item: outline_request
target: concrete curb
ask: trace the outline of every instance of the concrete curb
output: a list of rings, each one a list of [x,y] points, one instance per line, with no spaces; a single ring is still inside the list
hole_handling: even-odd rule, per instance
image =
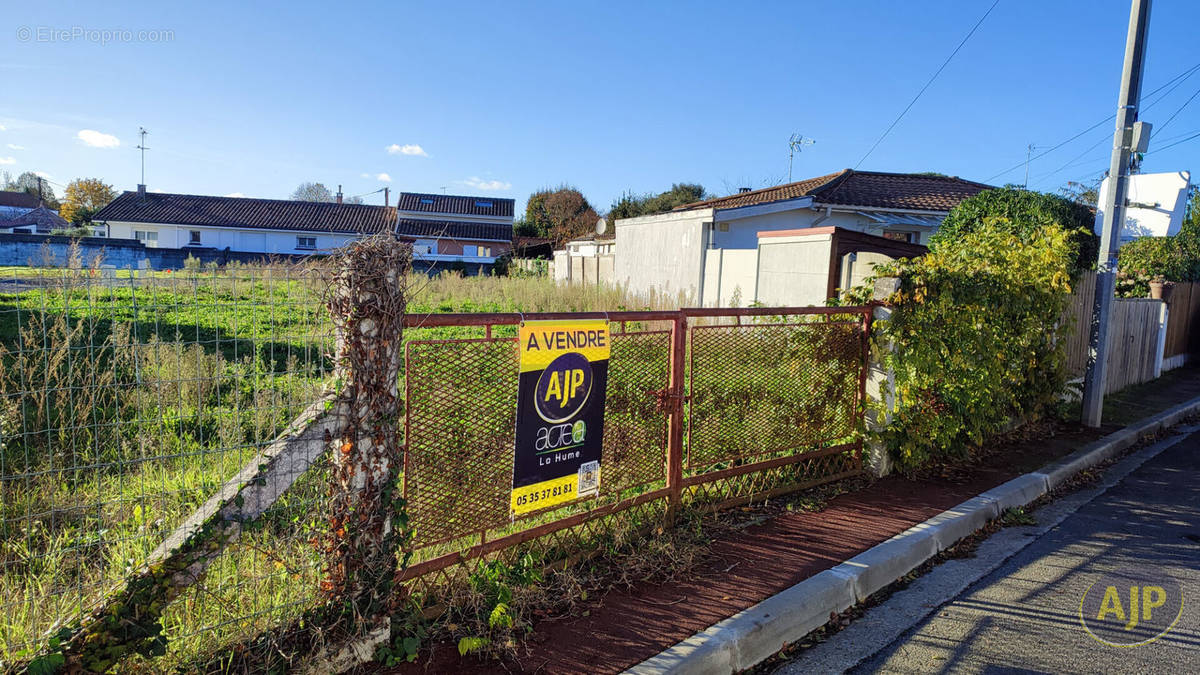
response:
[[[1051,491],[1081,471],[1100,464],[1140,441],[1200,412],[1200,397],[1128,426],[1034,472],[1024,474],[941,513],[836,566],[818,574],[696,634],[624,672],[633,675],[664,675],[677,673],[723,675],[750,669],[786,646],[826,623],[831,613],[840,612],[890,584],[1010,508],[1024,506]]]

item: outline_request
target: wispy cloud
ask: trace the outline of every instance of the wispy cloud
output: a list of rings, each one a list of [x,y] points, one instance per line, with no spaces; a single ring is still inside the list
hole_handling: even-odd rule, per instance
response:
[[[236,198],[243,198],[247,196],[243,193],[239,192],[227,193],[229,194],[224,195],[225,197]]]
[[[486,180],[473,176],[459,183],[475,189],[485,191],[505,191],[511,189],[512,183],[498,180]]]
[[[50,180],[52,177],[51,175],[45,172],[41,171],[35,171],[34,174],[44,179]]]
[[[378,173],[375,179],[384,182],[390,182],[393,180],[388,173]]]
[[[0,124],[0,131],[6,131],[7,129],[6,125]]]
[[[428,153],[418,144],[410,144],[400,145],[394,143],[386,147],[387,154],[398,154],[412,156],[429,157]]]
[[[359,174],[361,178],[370,178],[370,174],[366,172],[363,172]]]
[[[10,156],[11,157],[0,157],[0,165],[14,165],[17,161],[16,159]]]
[[[89,129],[82,129],[75,136],[88,146],[99,148],[115,148],[120,145],[120,141],[116,136]]]
[[[6,145],[9,149],[16,150],[25,150],[25,147],[20,145],[10,143]]]

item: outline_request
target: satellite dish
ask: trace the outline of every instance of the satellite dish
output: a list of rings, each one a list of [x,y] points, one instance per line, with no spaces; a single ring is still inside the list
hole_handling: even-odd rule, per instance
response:
[[[608,228],[607,220],[601,217],[597,222],[595,226],[595,235],[602,235],[606,233]]]

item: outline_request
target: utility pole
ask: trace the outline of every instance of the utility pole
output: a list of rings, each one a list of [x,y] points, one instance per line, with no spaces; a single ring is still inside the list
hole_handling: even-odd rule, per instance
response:
[[[1096,285],[1089,344],[1089,356],[1082,402],[1082,423],[1090,427],[1099,427],[1101,423],[1106,380],[1110,315],[1114,299],[1117,249],[1125,216],[1127,189],[1143,77],[1146,42],[1152,0],[1132,0],[1130,17],[1109,173],[1111,184],[1103,202],[1103,226],[1097,265]]]
[[[789,141],[789,162],[788,183],[792,182],[792,165],[794,154],[801,151],[803,146],[815,144],[815,140],[806,138],[798,134],[793,134]]]

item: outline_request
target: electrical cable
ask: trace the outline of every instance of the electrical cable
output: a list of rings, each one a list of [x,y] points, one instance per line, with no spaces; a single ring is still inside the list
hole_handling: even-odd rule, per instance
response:
[[[854,168],[858,168],[890,133],[940,74],[971,37],[999,3],[1000,0],[996,0],[976,23],[958,45],[897,117],[856,164]]]

